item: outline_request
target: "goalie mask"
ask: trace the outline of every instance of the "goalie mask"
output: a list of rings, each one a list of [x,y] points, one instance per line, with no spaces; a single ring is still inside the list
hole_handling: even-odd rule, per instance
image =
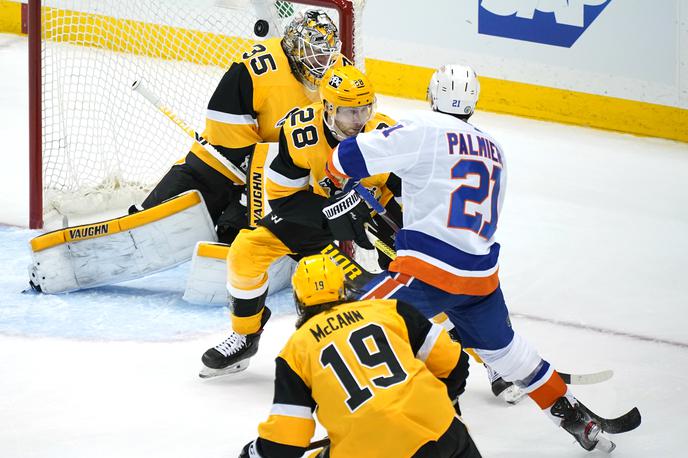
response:
[[[293,292],[298,314],[302,317],[305,310],[309,307],[335,302],[343,301],[345,299],[344,272],[329,256],[320,254],[306,257],[299,261],[292,278]]]
[[[320,95],[324,110],[325,123],[335,138],[340,141],[358,134],[373,116],[376,100],[374,90],[368,78],[354,66],[346,65],[346,66],[330,69],[320,83]]]
[[[297,78],[310,90],[316,90],[323,76],[327,70],[335,61],[339,53],[341,46],[336,26],[325,12],[320,10],[308,10],[299,15],[287,26],[282,43],[285,52],[289,60],[292,70]]]
[[[480,89],[480,85],[475,72],[471,67],[464,65],[444,65],[432,74],[427,93],[427,97],[434,111],[462,116],[467,118],[473,114],[479,95]]]

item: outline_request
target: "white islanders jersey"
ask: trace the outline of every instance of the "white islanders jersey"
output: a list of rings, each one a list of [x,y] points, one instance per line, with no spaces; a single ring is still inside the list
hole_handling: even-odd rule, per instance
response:
[[[435,112],[417,111],[392,127],[362,134],[344,141],[334,150],[328,166],[334,174],[341,174],[357,180],[382,172],[395,172],[402,180],[403,226],[396,238],[397,257],[388,270],[413,276],[426,283],[451,293],[484,296],[495,290],[498,285],[498,264],[499,246],[494,237],[504,197],[506,181],[506,166],[502,149],[491,136],[452,116]]]

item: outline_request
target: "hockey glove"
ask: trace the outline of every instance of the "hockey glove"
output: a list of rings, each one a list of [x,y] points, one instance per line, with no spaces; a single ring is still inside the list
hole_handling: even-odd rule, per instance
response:
[[[365,229],[365,223],[371,222],[370,210],[367,205],[354,190],[345,193],[341,193],[331,197],[328,201],[327,205],[323,208],[323,212],[328,221],[329,228],[336,240],[353,240],[359,247],[367,249],[375,248],[368,238]]]

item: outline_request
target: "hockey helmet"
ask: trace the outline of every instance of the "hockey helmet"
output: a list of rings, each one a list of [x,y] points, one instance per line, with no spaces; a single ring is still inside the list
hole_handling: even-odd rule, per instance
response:
[[[367,76],[354,66],[346,65],[340,67],[332,68],[326,73],[320,84],[320,95],[324,110],[325,123],[334,136],[340,141],[359,133],[374,114],[376,97],[374,90]]]
[[[427,93],[427,97],[433,110],[445,113],[459,115],[468,117],[473,114],[477,102],[479,97],[480,85],[476,73],[470,66],[457,64],[445,65],[434,72],[430,81]]]
[[[295,76],[310,90],[316,90],[325,72],[335,61],[339,53],[341,46],[336,25],[323,10],[306,10],[305,12],[298,14],[286,28],[282,44]]]
[[[318,254],[302,258],[298,263],[292,278],[293,291],[298,313],[302,315],[306,307],[339,301],[345,299],[344,278],[344,271],[328,255]]]

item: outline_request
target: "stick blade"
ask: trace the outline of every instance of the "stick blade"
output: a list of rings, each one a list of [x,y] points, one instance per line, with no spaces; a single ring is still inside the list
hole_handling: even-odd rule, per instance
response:
[[[641,423],[641,415],[637,407],[635,407],[625,414],[615,419],[603,419],[601,426],[604,432],[611,434],[618,434],[627,432],[637,428]]]
[[[599,372],[586,374],[575,374],[559,373],[559,374],[567,385],[584,385],[601,383],[606,381],[612,378],[615,373],[611,370],[604,370]]]
[[[621,434],[636,429],[641,423],[641,415],[637,407],[635,407],[628,412],[616,418],[611,419],[603,418],[591,411],[584,405],[580,404],[583,409],[599,424],[604,433],[613,434]]]

